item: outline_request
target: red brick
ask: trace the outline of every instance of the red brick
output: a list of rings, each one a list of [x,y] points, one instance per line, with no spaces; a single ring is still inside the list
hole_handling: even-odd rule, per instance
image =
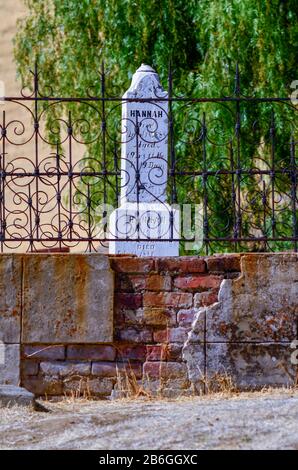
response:
[[[33,376],[31,377],[27,376],[21,381],[21,385],[29,391],[33,393],[38,396],[51,395],[57,396],[58,395],[62,395],[63,389],[62,381],[59,379],[48,378],[43,376]]]
[[[132,273],[148,273],[155,270],[155,260],[150,258],[141,258],[133,257],[127,256],[129,257],[111,257],[110,260],[112,269],[117,272]]]
[[[63,377],[72,376],[89,376],[91,369],[91,364],[87,362],[82,362],[78,363],[57,361],[55,362],[41,362],[40,367],[41,373],[47,376]]]
[[[129,274],[127,275],[121,275],[120,284],[120,292],[129,292],[134,293],[141,292],[145,290],[156,291],[171,291],[171,276],[163,276],[158,274],[140,275],[137,274],[133,275]],[[115,290],[119,290],[119,288]]]
[[[141,308],[137,309],[132,309],[122,310],[123,320],[124,321],[120,323],[123,328],[124,326],[124,328],[128,325],[138,326],[142,325],[144,321],[143,316],[143,310],[144,309]]]
[[[206,258],[208,272],[240,272],[240,259],[241,259],[240,255],[234,254],[230,255],[216,256]]]
[[[124,308],[135,309],[140,308],[142,305],[142,294],[126,293],[116,293],[115,296],[116,308],[119,309],[126,309]]]
[[[139,327],[143,325],[153,326],[166,325],[176,325],[176,313],[172,309],[165,307],[143,307],[145,308],[135,309],[122,310],[121,313],[122,317],[120,317],[118,310],[116,310],[117,314],[117,325],[121,326],[124,328],[128,325],[132,326]]]
[[[171,289],[171,277],[169,276],[163,276],[156,274],[154,274],[147,277],[146,280],[145,286],[146,290],[157,291],[170,291]]]
[[[79,379],[75,379],[64,381],[63,386],[63,393],[66,395],[71,394],[71,396],[76,395],[82,395],[87,394],[96,397],[109,397],[111,394],[114,385],[116,381],[116,378],[104,377],[99,378],[95,377],[91,379],[86,376],[85,380]]]
[[[117,345],[116,347],[115,345],[117,352],[117,360],[121,359],[122,360],[135,360],[144,361],[146,356],[146,346],[144,345],[126,346],[128,345]]]
[[[143,366],[143,373],[145,377],[149,377],[156,378],[160,377],[173,378],[183,378],[187,377],[187,369],[185,364],[178,363],[174,362],[146,362]]]
[[[116,356],[116,352],[114,347],[109,345],[94,345],[86,344],[84,345],[69,345],[67,348],[67,358],[75,360],[87,360],[110,361],[114,361]]]
[[[165,346],[161,345],[147,345],[147,353],[146,360],[149,361],[157,361],[166,360],[167,358],[165,352],[166,354],[166,350]]]
[[[167,344],[167,360],[170,361],[181,361],[182,359],[182,352],[183,344],[179,343],[169,343],[171,344]]]
[[[119,363],[119,361],[116,365],[118,373],[116,374],[121,375],[126,375],[129,377],[133,377],[133,376],[138,379],[142,379],[142,365],[140,362],[139,364],[135,363]]]
[[[121,275],[120,288],[122,292],[140,292],[145,289],[146,281],[146,277],[143,275]]]
[[[182,358],[182,345],[180,344],[170,343],[172,344],[151,345],[147,345],[147,354],[146,361],[180,361]]]
[[[171,292],[161,293],[149,292],[145,292],[143,300],[144,302],[144,306],[153,307],[166,306],[179,308],[180,307],[188,307],[192,306],[192,302],[193,298],[192,294],[188,293]]]
[[[143,328],[139,329],[133,328],[125,328],[127,329],[120,330],[118,333],[119,340],[124,341],[139,343],[144,343],[151,342],[152,340],[152,332]]]
[[[88,380],[87,385],[87,389],[91,396],[102,397],[108,397],[110,396],[115,383],[115,379],[113,378],[94,378],[96,379]]]
[[[115,325],[124,325],[125,321],[125,313],[128,311],[120,309],[120,306],[115,305],[114,308],[114,321]]]
[[[61,360],[65,359],[65,346],[57,345],[23,345],[23,358],[31,358],[37,360]]]
[[[133,375],[138,379],[142,377],[142,365],[134,363],[108,363],[110,362],[102,363],[96,362],[92,364],[92,375],[103,377],[117,377],[117,374],[121,374],[125,373],[128,375]]]
[[[162,343],[166,342],[173,343],[183,343],[186,341],[189,328],[179,327],[177,328],[167,328],[167,329],[154,332],[153,336],[155,342]]]
[[[186,256],[184,257],[158,258],[157,262],[157,267],[159,272],[176,273],[202,273],[206,272],[206,264],[203,258]]]
[[[151,307],[145,307],[143,312],[144,318],[144,324],[149,325],[157,325],[155,326],[162,325],[175,325],[176,323],[176,312],[170,309],[161,307],[157,308]]]
[[[147,348],[147,354],[146,361],[162,361],[169,360],[169,354],[168,350],[167,345],[148,345]]]
[[[175,278],[174,282],[174,286],[180,289],[187,289],[191,290],[202,289],[219,288],[220,285],[223,279],[223,276],[207,275],[203,276],[197,275],[199,276],[194,275],[190,276],[182,276]]]
[[[190,327],[193,321],[195,313],[196,312],[195,309],[182,309],[184,310],[180,310],[177,315],[177,321],[179,325],[179,326],[186,327]]]
[[[213,304],[217,302],[218,300],[218,289],[212,289],[212,290],[204,292],[196,293],[194,296],[194,306],[197,307],[208,306]]]
[[[39,364],[37,361],[29,360],[22,360],[21,363],[21,375],[24,377],[30,375],[28,376],[33,376],[38,374],[39,368]]]
[[[154,332],[153,334],[153,338],[154,342],[159,343],[169,343],[169,329],[167,328],[168,329],[159,330]]]

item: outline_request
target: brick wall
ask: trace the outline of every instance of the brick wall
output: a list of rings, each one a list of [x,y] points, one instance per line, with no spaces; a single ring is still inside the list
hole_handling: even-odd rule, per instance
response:
[[[182,347],[186,340],[196,309],[213,304],[217,299],[218,290],[223,279],[237,277],[240,271],[240,255],[224,255],[226,256],[163,258],[140,258],[125,256],[110,256],[110,262],[115,274],[114,341],[110,344],[67,344],[49,345],[27,344],[21,347],[21,384],[38,395],[61,395],[67,393],[85,393],[101,397],[120,394],[118,383],[122,383],[120,389],[127,389],[127,377],[129,377],[129,387],[133,387],[135,380],[146,390],[162,390],[165,395],[187,393],[190,389],[186,365],[182,359]]]

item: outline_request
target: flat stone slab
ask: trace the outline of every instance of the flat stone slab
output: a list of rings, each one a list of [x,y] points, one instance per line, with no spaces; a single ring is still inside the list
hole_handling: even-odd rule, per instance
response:
[[[33,407],[35,406],[34,394],[21,387],[9,385],[0,385],[0,407],[11,407],[16,405],[20,406]]]
[[[20,380],[20,344],[10,344],[0,343],[0,385],[18,385]]]
[[[292,355],[291,343],[230,343],[226,342],[222,343],[209,343],[205,344],[203,342],[189,345],[184,355],[189,367],[189,378],[197,391],[217,391],[221,390],[223,380],[231,380],[231,384],[240,390],[259,390],[265,387],[290,387],[295,385],[297,370],[297,366],[291,362],[291,353]]]
[[[114,276],[109,264],[109,260],[105,255],[94,253],[89,254],[29,255],[24,256],[23,314],[22,343],[57,343],[97,343],[111,342],[113,338],[113,314]]]
[[[11,254],[1,254],[0,259],[0,340],[6,343],[20,343],[21,302],[22,270],[22,259],[21,255]]]
[[[217,386],[216,381],[217,375],[222,376],[226,374],[232,378],[234,383],[242,390],[258,390],[265,386],[270,387],[289,387],[294,385],[296,380],[296,371],[297,367],[291,363],[291,357],[292,351],[290,343],[260,343],[254,344],[244,343],[214,343],[212,344],[207,344],[206,358],[207,368],[207,376],[210,383],[215,378],[215,387]]]

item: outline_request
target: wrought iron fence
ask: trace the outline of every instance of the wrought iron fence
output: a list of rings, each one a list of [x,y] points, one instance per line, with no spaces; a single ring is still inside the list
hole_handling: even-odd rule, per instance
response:
[[[237,68],[233,93],[218,98],[181,96],[173,92],[173,72],[169,72],[167,96],[141,99],[115,97],[109,94],[103,67],[100,74],[100,95],[92,94],[90,90],[82,97],[57,97],[50,89],[45,96],[39,88],[39,73],[36,67],[33,73],[33,91],[27,95],[23,89],[20,96],[3,98],[0,146],[0,243],[2,252],[12,250],[34,251],[42,249],[63,250],[78,248],[84,251],[99,250],[111,240],[162,241],[180,240],[182,253],[187,252],[188,243],[192,242],[191,249],[197,252],[291,250],[297,251],[298,237],[297,198],[296,109],[289,97],[246,97],[241,94],[239,72]],[[167,177],[165,194],[156,196],[156,202],[172,207],[178,204],[186,227],[173,230],[173,217],[169,217],[170,229],[165,236],[154,238],[141,231],[139,222],[134,223],[134,237],[111,233],[109,226],[110,208],[118,207],[121,192],[129,180],[121,163],[120,148],[127,137],[121,128],[121,106],[124,101],[155,105],[164,101],[168,103],[167,124],[168,157],[166,161],[166,175],[162,175],[162,165],[152,165],[151,183],[159,185],[158,178]],[[140,203],[142,191],[148,190],[142,181],[142,173],[135,168],[133,185]],[[129,138],[142,139],[139,129],[143,125],[141,116]],[[157,123],[152,118],[151,127]]]

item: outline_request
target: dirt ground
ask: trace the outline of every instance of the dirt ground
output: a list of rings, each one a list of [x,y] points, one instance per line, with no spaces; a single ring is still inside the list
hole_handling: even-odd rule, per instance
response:
[[[209,397],[180,399],[176,400],[142,401],[123,400],[113,401],[66,400],[56,403],[44,402],[51,412],[38,412],[22,408],[0,409],[0,449],[94,449],[99,450],[150,449],[154,450],[247,449],[298,449],[298,391],[282,391],[242,394],[231,396],[216,395]]]

